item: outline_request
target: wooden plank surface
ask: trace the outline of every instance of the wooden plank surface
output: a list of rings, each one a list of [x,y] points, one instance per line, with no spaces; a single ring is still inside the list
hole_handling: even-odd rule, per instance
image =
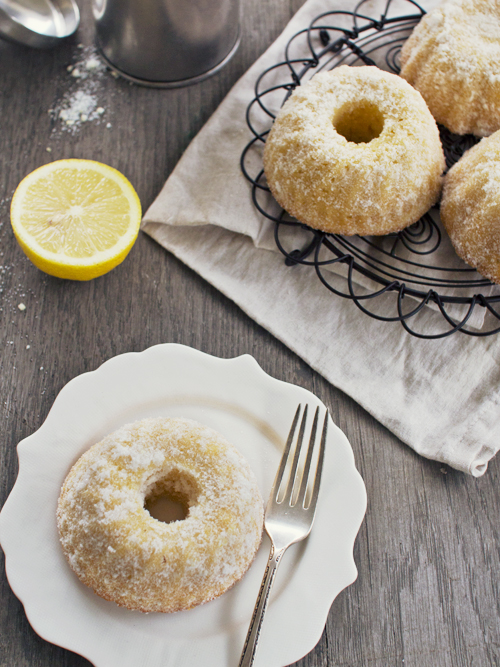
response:
[[[103,119],[66,130],[48,109],[57,109],[81,83],[66,69],[88,53],[94,39],[89,3],[81,3],[82,25],[76,37],[53,51],[37,52],[0,40],[0,314],[2,329],[0,392],[0,504],[4,502],[15,481],[17,470],[16,443],[40,427],[60,389],[73,377],[93,369],[117,353],[143,350],[156,343],[179,342],[224,358],[250,352],[266,372],[279,379],[301,385],[317,394],[331,409],[334,420],[348,436],[367,487],[368,510],[354,549],[359,579],[334,601],[324,634],[315,650],[296,664],[305,667],[484,667],[500,664],[499,551],[499,461],[493,461],[484,477],[477,480],[417,456],[345,395],[335,389],[228,300],[142,233],[126,262],[109,274],[89,283],[67,283],[42,274],[29,263],[14,240],[9,224],[9,203],[20,178],[42,164],[59,158],[80,157],[103,161],[122,171],[134,184],[146,210],[188,144],[236,80],[279,33],[301,2],[280,0],[247,0],[244,4],[243,39],[238,54],[219,75],[194,87],[168,91],[136,87],[107,73],[95,79],[93,93],[104,110]],[[3,556],[0,565],[0,667],[84,667],[86,659],[41,640],[32,630],[4,575]]]

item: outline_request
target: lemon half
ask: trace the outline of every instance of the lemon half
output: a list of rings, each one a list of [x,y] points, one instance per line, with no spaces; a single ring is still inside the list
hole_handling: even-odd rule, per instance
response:
[[[79,280],[89,280],[104,274],[123,261],[137,238],[141,217],[141,207],[139,199],[132,185],[120,172],[109,166],[95,161],[79,159],[67,159],[46,164],[26,176],[16,189],[11,206],[11,221],[14,233],[25,254],[42,271],[60,278]]]

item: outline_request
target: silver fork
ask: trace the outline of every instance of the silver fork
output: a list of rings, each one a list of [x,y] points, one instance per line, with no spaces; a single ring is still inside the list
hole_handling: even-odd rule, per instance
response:
[[[313,524],[320,484],[324,455],[329,414],[327,409],[325,414],[314,479],[311,479],[312,491],[308,493],[308,482],[310,475],[319,415],[319,406],[316,410],[302,473],[298,468],[301,457],[302,447],[307,418],[308,406],[305,406],[296,445],[292,448],[293,441],[301,410],[299,403],[291,428],[266,508],[264,527],[272,542],[269,558],[249,628],[240,660],[239,667],[249,667],[253,664],[265,612],[278,567],[285,552],[289,546],[306,538],[309,534]]]

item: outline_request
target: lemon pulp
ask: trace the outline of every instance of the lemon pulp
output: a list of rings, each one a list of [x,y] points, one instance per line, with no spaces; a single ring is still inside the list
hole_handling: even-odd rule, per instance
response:
[[[108,165],[89,160],[60,160],[43,166],[28,175],[19,185],[14,195],[11,208],[11,220],[14,233],[25,253],[38,268],[54,276],[78,280],[89,280],[107,272],[119,264],[126,257],[137,237],[141,216],[141,206],[134,188],[122,174]]]

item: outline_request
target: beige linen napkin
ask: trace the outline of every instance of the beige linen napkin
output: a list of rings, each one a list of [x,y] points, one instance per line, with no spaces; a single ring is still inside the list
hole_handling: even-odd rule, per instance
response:
[[[239,169],[240,154],[251,137],[245,121],[246,107],[252,98],[255,81],[266,67],[283,59],[284,46],[292,35],[309,24],[317,14],[337,8],[352,9],[351,2],[308,0],[290,22],[280,37],[237,83],[188,148],[144,217],[142,229],[236,303],[251,317],[279,339],[333,384],[351,396],[398,437],[421,454],[476,476],[484,474],[489,460],[500,448],[495,427],[500,420],[500,336],[477,338],[459,334],[440,340],[423,340],[408,335],[398,323],[377,321],[361,313],[353,303],[331,294],[319,281],[313,270],[304,266],[287,267],[270,240],[270,227],[251,203],[249,184]],[[420,318],[421,329],[442,330],[442,317],[427,308]],[[379,16],[386,3],[375,0],[363,5],[364,14]],[[392,11],[409,14],[408,3],[398,1]],[[384,303],[377,312],[383,315],[393,314],[393,307]],[[345,282],[332,272],[331,282],[345,290]],[[422,3],[427,10],[435,3]]]

